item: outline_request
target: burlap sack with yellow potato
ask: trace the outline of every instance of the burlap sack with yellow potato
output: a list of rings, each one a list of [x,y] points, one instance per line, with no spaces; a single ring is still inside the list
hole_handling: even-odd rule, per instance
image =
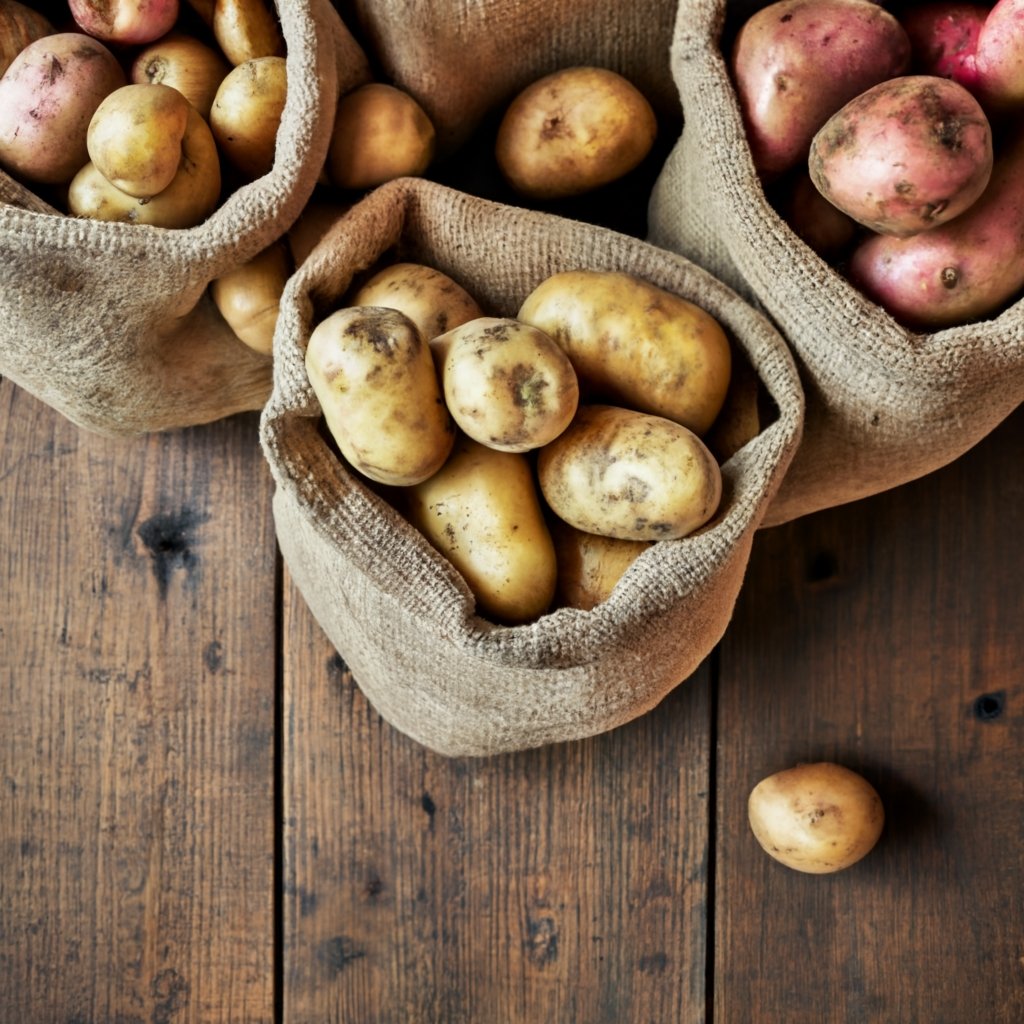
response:
[[[275,386],[261,419],[261,440],[275,480],[274,515],[283,558],[310,609],[378,712],[399,730],[442,755],[485,755],[584,737],[611,729],[649,710],[694,671],[725,631],[747,565],[751,541],[798,444],[802,420],[802,395],[792,359],[778,335],[763,317],[699,267],[634,238],[578,221],[507,207],[421,180],[401,179],[382,187],[357,204],[321,241],[285,289],[275,340]],[[733,342],[738,362],[751,366],[775,416],[724,464],[725,493],[718,517],[698,535],[649,547],[627,571],[610,599],[590,611],[562,608],[529,625],[501,626],[477,617],[470,591],[454,568],[402,517],[337,458],[320,429],[321,412],[305,371],[304,350],[314,325],[343,303],[350,283],[379,260],[423,262],[448,274],[471,292],[488,315],[514,316],[524,298],[541,280],[562,269],[583,268],[627,271],[691,300],[720,320]]]
[[[462,147],[487,115],[501,110],[517,92],[547,73],[573,65],[598,65],[620,73],[641,90],[666,122],[678,115],[678,95],[670,72],[669,53],[676,5],[658,0],[609,0],[597,4],[584,0],[516,0],[346,0],[338,4],[347,21],[379,63],[382,75],[417,98],[436,126],[441,157]]]
[[[989,320],[923,335],[905,330],[810,250],[767,202],[752,164],[723,46],[743,15],[764,4],[729,5],[728,19],[725,0],[681,0],[672,50],[672,65],[686,117],[682,135],[662,171],[649,204],[650,240],[696,261],[763,308],[777,324],[796,356],[808,402],[802,445],[765,520],[769,525],[885,491],[948,464],[983,438],[1024,400],[1024,300]]]
[[[271,389],[271,361],[238,341],[207,295],[208,282],[248,259],[282,235],[306,204],[323,166],[339,93],[368,78],[368,61],[327,0],[281,0],[280,19],[287,50],[288,94],[280,128],[274,168],[265,176],[235,191],[206,222],[187,231],[85,220],[59,213],[1,171],[0,179],[0,372],[83,428],[103,434],[126,435],[201,424],[239,411],[261,409]]]

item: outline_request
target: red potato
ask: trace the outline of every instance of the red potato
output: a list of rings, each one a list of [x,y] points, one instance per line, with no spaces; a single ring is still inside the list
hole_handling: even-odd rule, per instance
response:
[[[992,133],[987,117],[976,99],[956,82],[935,76],[905,76],[875,85],[849,102],[828,121],[812,140],[808,164],[810,176],[822,195],[857,222],[877,233],[905,238],[936,227],[960,215],[976,201],[988,184],[993,162]]]
[[[905,240],[876,235],[859,244],[850,258],[849,271],[851,282],[901,322],[914,329],[933,330],[967,323],[993,314],[1024,288],[1024,136],[1007,151],[998,155],[987,190],[971,209],[946,225]]]
[[[0,0],[0,75],[2,75],[13,60],[28,44],[47,35],[54,34],[55,29],[45,16],[15,0]]]
[[[805,160],[812,137],[828,118],[849,100],[872,85],[905,72],[910,58],[910,41],[896,17],[871,0],[780,0],[754,13],[741,27],[733,47],[731,61],[739,103],[755,165],[762,176],[769,179]]]
[[[987,4],[966,2],[962,0],[940,0],[940,2],[924,2],[901,13],[899,18],[911,42],[912,68],[916,73],[934,75],[954,80],[973,92],[977,84],[975,53],[980,32],[990,8]]]
[[[39,184],[66,184],[88,162],[87,131],[94,112],[107,95],[125,84],[125,74],[117,60],[102,42],[82,33],[59,33],[44,37],[30,44],[15,59],[0,81],[0,166],[19,178]]]
[[[68,0],[70,11],[76,23],[88,34],[105,42],[121,44],[142,44],[151,42],[161,37],[172,28],[177,20],[179,9],[178,0]]]
[[[999,0],[991,10],[979,33],[975,57],[978,95],[989,110],[1007,111],[1024,105],[1024,0]]]

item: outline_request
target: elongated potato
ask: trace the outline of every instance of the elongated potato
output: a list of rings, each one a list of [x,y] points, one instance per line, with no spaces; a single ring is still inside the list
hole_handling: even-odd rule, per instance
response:
[[[440,372],[445,401],[456,424],[472,438],[494,449],[522,453],[549,443],[567,427],[578,407],[579,389],[576,374],[565,352],[543,331],[510,318],[479,317],[433,339],[430,345]]]
[[[1024,138],[996,158],[988,187],[971,208],[949,223],[906,239],[877,235],[869,237],[853,250],[849,263],[849,277],[855,285],[905,326],[928,331],[964,324],[994,314],[1024,288]]]
[[[434,474],[445,462],[454,441],[454,427],[444,404],[430,350],[411,321],[396,310],[374,307],[354,307],[337,310],[318,324],[311,334],[304,359],[309,379],[319,401],[328,427],[342,454],[357,471],[380,483],[402,486],[418,483]]]
[[[557,604],[589,611],[608,598],[624,573],[653,542],[624,540],[584,532],[553,516],[550,528],[555,545],[558,573],[556,594]]]
[[[400,261],[376,272],[358,288],[349,301],[351,305],[381,306],[398,309],[415,323],[426,341],[483,315],[483,311],[473,296],[455,280],[437,269],[421,264]]]
[[[529,461],[525,455],[494,450],[460,434],[445,465],[429,479],[408,489],[404,514],[459,571],[476,598],[479,614],[512,625],[531,621],[549,609],[555,590],[557,567],[553,542],[545,521]]]
[[[537,471],[541,491],[552,511],[572,526],[589,533],[635,541],[675,539],[689,535],[709,521],[717,511],[722,495],[721,471],[713,456],[696,434],[676,422],[610,405],[581,406],[571,426],[537,453]]]
[[[636,277],[624,273],[580,270],[557,273],[540,283],[521,305],[516,318],[546,332],[565,350],[579,378],[582,394],[587,400],[625,406],[671,419],[700,434],[706,432],[719,412],[727,392],[731,369],[731,348],[722,327],[710,314],[692,303]]]
[[[211,282],[210,293],[214,303],[237,337],[252,349],[267,355],[272,353],[273,339],[280,310],[280,300],[292,269],[289,252],[283,242],[277,240],[254,257]]]

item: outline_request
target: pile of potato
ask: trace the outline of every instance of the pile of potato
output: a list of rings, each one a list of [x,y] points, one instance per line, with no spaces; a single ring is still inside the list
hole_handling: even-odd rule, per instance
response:
[[[747,17],[732,43],[731,68],[754,162],[771,200],[799,235],[871,299],[911,329],[931,330],[960,325],[998,312],[1024,289],[1024,147],[1016,116],[1024,103],[1024,0],[1002,0],[994,6],[941,0],[924,0],[888,9],[868,0],[778,0]]]
[[[383,267],[351,292],[344,304],[314,326],[305,353],[307,373],[338,451],[355,471],[384,488],[388,498],[464,576],[482,614],[502,623],[529,622],[558,604],[589,608],[604,599],[633,559],[655,541],[685,537],[709,522],[718,510],[723,489],[719,463],[703,440],[724,405],[732,374],[731,346],[720,324],[700,307],[628,274],[584,270],[560,272],[541,282],[523,301],[515,317],[490,317],[461,285],[434,268],[410,262]]]

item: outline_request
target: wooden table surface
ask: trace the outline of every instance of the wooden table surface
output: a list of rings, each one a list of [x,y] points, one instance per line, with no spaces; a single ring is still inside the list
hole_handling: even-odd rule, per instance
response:
[[[670,1024],[712,1021],[722,1024],[1019,1024],[1024,1018],[1024,650],[1021,634],[1024,409],[951,467],[888,493],[759,534],[732,625],[716,651],[654,711],[617,731],[590,740],[486,760],[446,760],[421,748],[380,720],[307,611],[275,551],[269,474],[258,447],[256,415],[136,441],[88,436],[8,381],[0,394],[0,1020],[4,1024],[162,1024],[248,1022],[379,1024]],[[806,759],[835,759],[863,772],[881,793],[889,817],[879,846],[857,866],[833,876],[798,875],[766,858],[746,826],[745,797],[763,774]]]

